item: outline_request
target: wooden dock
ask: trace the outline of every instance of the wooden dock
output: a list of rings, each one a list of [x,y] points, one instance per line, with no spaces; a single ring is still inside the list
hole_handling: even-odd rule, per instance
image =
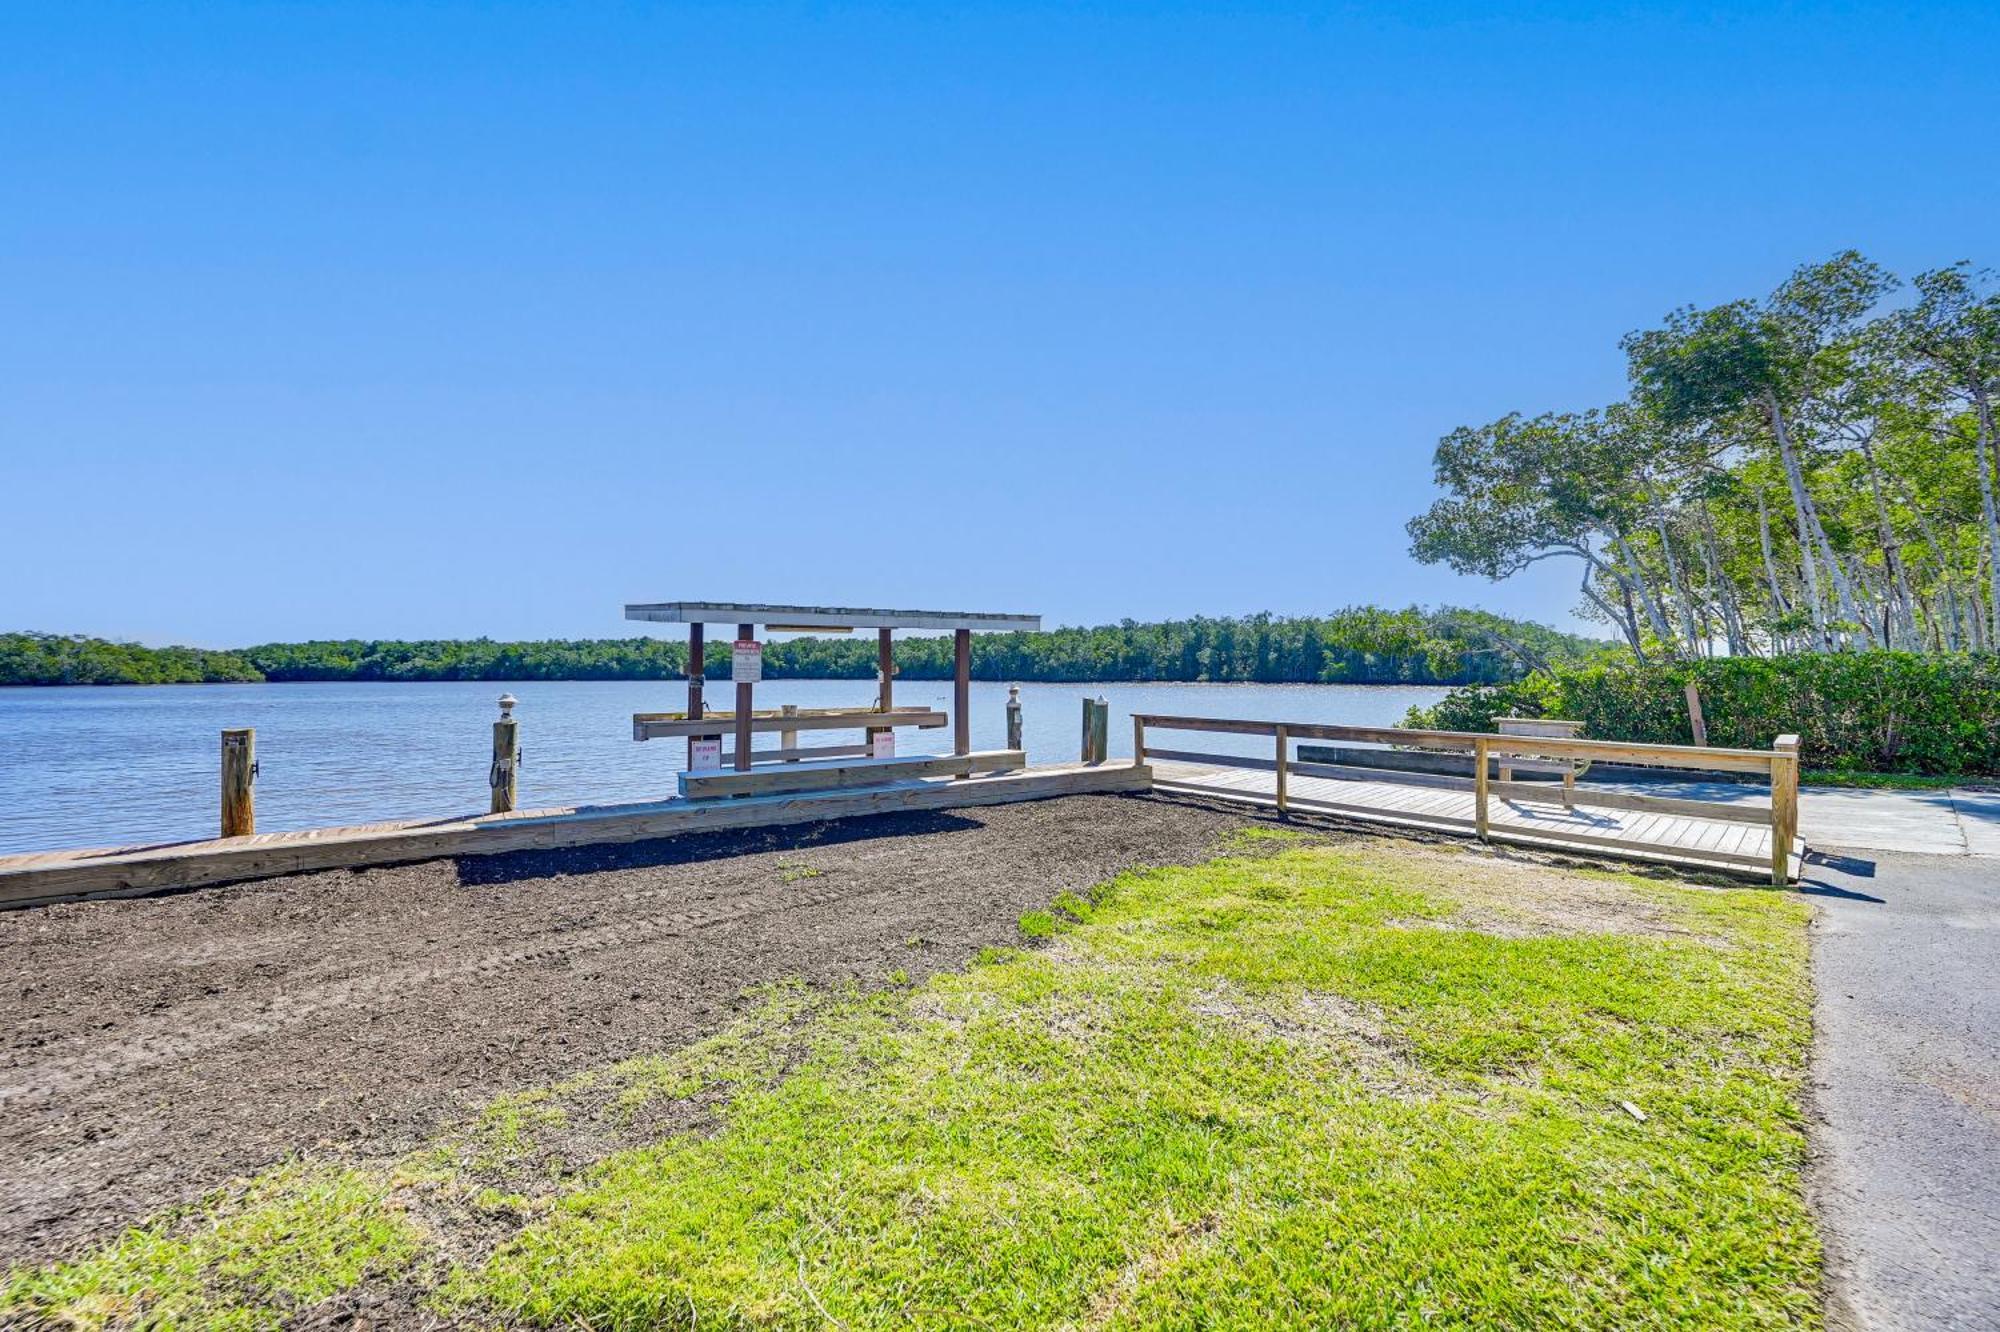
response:
[[[628,804],[563,807],[426,820],[409,820],[171,843],[0,856],[0,909],[76,899],[127,896],[320,870],[657,839],[682,834],[826,820],[889,812],[961,808],[1074,794],[1149,790],[1153,781],[1150,767],[1067,764],[1028,768],[986,776],[906,780],[858,789],[689,801],[679,798]]]
[[[1489,807],[1488,841],[1763,879],[1769,876],[1772,831],[1765,823],[1743,821],[1742,811],[1719,805],[1717,812],[1735,817],[1713,817],[1613,808],[1593,802],[1591,789],[1580,786],[1572,809],[1559,803],[1560,788],[1552,782],[1541,799],[1495,798]],[[1470,837],[1476,835],[1475,794],[1470,785],[1401,772],[1370,775],[1370,769],[1336,777],[1287,774],[1288,807],[1303,813],[1320,812],[1390,828]],[[1156,790],[1216,798],[1275,808],[1277,799],[1275,763],[1268,769],[1159,760],[1150,760]],[[1792,872],[1795,876],[1806,844],[1794,837]],[[1618,792],[1599,792],[1598,799],[1620,799]]]

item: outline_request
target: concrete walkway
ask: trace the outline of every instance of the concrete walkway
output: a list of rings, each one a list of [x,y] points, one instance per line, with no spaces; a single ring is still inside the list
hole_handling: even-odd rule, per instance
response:
[[[1917,791],[1807,787],[1800,792],[1800,831],[1810,846],[1832,846],[1851,850],[1904,852],[1927,855],[2000,858],[2000,791],[1977,791],[1966,788]],[[1767,804],[1769,791],[1761,785],[1719,782],[1627,783],[1589,783],[1585,785],[1601,785],[1607,789],[1736,803]]]
[[[1990,803],[1969,809],[1937,793],[1873,805],[1883,793],[1840,792],[1811,802],[1821,822],[1804,885],[1817,901],[1812,936],[1816,1028],[1812,1135],[1814,1194],[1828,1250],[1829,1321],[1837,1329],[2000,1328],[2000,1020],[2000,871]],[[1893,840],[1959,848],[1932,855],[1872,851],[1860,843]]]

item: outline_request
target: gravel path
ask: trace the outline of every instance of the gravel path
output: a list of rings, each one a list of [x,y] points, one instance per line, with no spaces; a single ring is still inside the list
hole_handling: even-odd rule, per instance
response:
[[[725,1023],[748,987],[798,976],[819,983],[959,967],[980,947],[1015,942],[1018,914],[1134,866],[1202,860],[1244,815],[1130,797],[1082,796],[962,811],[894,815],[640,844],[318,873],[152,899],[82,903],[0,913],[0,949],[11,963],[0,1006],[0,1264],[48,1259],[301,1148],[384,1154],[406,1150],[492,1095],[693,1040]]]
[[[1829,1321],[1837,1329],[2000,1329],[2000,1041],[2000,863],[1979,857],[1854,852],[1808,867],[1809,890],[1819,893],[1812,938],[1816,1002],[1814,1183],[1828,1250]]]

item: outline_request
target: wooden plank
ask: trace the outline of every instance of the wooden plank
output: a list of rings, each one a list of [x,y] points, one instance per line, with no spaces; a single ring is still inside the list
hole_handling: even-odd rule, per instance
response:
[[[849,629],[853,628],[1006,631],[1038,631],[1042,624],[1040,615],[954,611],[939,611],[695,601],[625,604],[625,619],[666,623],[744,623],[802,628]]]
[[[753,734],[775,734],[788,730],[811,731],[901,727],[932,728],[944,726],[949,720],[948,714],[927,709],[908,709],[885,714],[873,712],[823,717],[800,715],[796,717],[762,716],[734,720],[727,726],[711,718],[698,721],[634,722],[635,739],[709,735],[738,728],[746,719]]]
[[[752,751],[753,768],[758,763],[784,763],[845,757],[865,757],[872,753],[871,745],[866,744],[793,747]],[[723,754],[723,765],[733,767],[734,752]]]
[[[970,807],[1095,792],[1145,791],[1154,785],[1151,767],[1058,765],[964,782],[911,783],[872,790],[748,797],[726,802],[671,801],[314,830],[310,832],[114,852],[100,850],[65,853],[66,859],[25,867],[0,868],[0,905],[16,907],[83,897],[121,897],[318,870],[411,862],[437,858],[654,840],[686,833],[828,820],[889,812]]]
[[[1760,806],[1746,806],[1676,797],[1654,796],[1578,787],[1574,802],[1578,807],[1679,814],[1699,819],[1769,825],[1769,810]],[[1491,789],[1509,800],[1561,804],[1561,788],[1552,784],[1510,783],[1494,782]]]
[[[975,772],[1002,771],[1026,766],[1022,751],[988,751],[975,754],[854,759],[772,766],[759,770],[688,772],[677,774],[680,793],[689,799],[829,790],[936,776],[965,776]]]
[[[754,709],[753,717],[762,718],[786,716],[832,716],[864,719],[879,714],[880,708],[869,706],[825,708],[795,708],[787,713],[786,707]],[[633,721],[659,722],[688,720],[691,714],[686,712],[670,711],[631,714]],[[736,715],[733,709],[708,709],[698,715],[700,719],[713,723],[728,722],[733,723]]]

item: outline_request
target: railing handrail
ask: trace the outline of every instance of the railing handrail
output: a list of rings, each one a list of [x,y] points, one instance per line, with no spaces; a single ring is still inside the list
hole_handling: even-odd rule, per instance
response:
[[[1145,733],[1148,727],[1274,737],[1277,808],[1282,817],[1288,808],[1289,741],[1300,738],[1350,740],[1472,753],[1474,764],[1475,828],[1481,840],[1489,839],[1490,760],[1496,757],[1579,757],[1604,760],[1633,759],[1659,766],[1699,770],[1762,772],[1770,776],[1771,878],[1774,885],[1788,884],[1791,848],[1798,829],[1799,736],[1779,735],[1770,751],[1762,750],[1464,732],[1134,713],[1134,764],[1143,766],[1149,753]],[[1687,801],[1656,799],[1649,803],[1662,809],[1687,805]],[[1623,804],[1638,808],[1643,798],[1626,797]]]
[[[1502,735],[1487,733],[1200,717],[1159,714],[1134,714],[1135,723],[1163,729],[1274,736],[1282,726],[1291,738],[1350,740],[1468,752],[1483,742],[1490,753],[1554,757],[1572,756],[1607,759],[1617,756],[1655,760],[1661,766],[1732,771],[1768,772],[1781,751],[1614,741]]]

